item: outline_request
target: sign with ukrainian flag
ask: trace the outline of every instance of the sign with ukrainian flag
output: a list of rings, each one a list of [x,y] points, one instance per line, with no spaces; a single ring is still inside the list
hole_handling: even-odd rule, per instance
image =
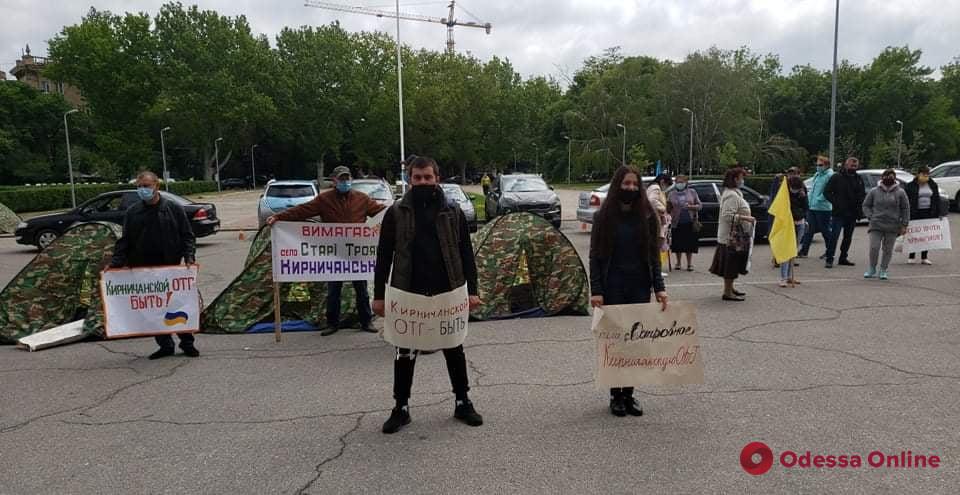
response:
[[[111,338],[198,332],[201,306],[197,283],[198,265],[109,269],[102,273],[100,287],[104,309],[106,337]]]

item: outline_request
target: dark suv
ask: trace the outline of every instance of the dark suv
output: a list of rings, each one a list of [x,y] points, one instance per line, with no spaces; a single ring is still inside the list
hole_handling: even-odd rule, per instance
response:
[[[76,208],[65,212],[35,217],[20,224],[16,230],[15,237],[18,244],[34,245],[41,249],[45,248],[74,224],[85,222],[105,221],[123,225],[125,211],[136,202],[140,201],[135,190],[122,190],[104,193],[81,204]],[[195,203],[187,199],[165,191],[160,191],[163,197],[180,205],[184,208],[195,236],[199,238],[216,233],[220,228],[220,220],[217,216],[216,208],[213,204]]]
[[[500,175],[493,180],[489,194],[485,197],[485,208],[488,220],[500,215],[515,212],[529,212],[542,217],[551,222],[556,228],[560,228],[561,222],[561,208],[560,199],[550,186],[538,175],[526,174]]]

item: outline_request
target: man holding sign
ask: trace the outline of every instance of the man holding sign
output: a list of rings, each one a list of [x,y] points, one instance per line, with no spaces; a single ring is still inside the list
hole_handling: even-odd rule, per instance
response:
[[[412,386],[416,357],[420,351],[442,348],[453,390],[456,396],[455,418],[471,426],[482,426],[482,418],[475,410],[467,395],[469,390],[466,361],[462,343],[466,335],[469,310],[479,305],[477,274],[468,227],[464,214],[455,204],[448,204],[439,186],[439,167],[432,158],[415,157],[407,164],[412,186],[403,198],[388,210],[383,220],[377,253],[374,312],[384,318],[384,338],[397,346],[394,368],[394,397],[397,404],[383,427],[383,433],[395,433],[411,421],[408,404]]]
[[[302,221],[318,216],[326,223],[343,223],[360,224],[381,212],[385,207],[359,191],[352,190],[352,176],[348,167],[338,166],[333,170],[334,189],[322,193],[310,201],[267,218],[267,225],[272,225],[278,221]],[[323,337],[331,335],[339,331],[340,317],[342,281],[328,282],[326,317],[328,328],[320,333]],[[353,281],[356,298],[357,310],[361,325],[361,330],[373,333],[377,332],[372,326],[372,317],[366,280]]]
[[[161,196],[158,187],[158,178],[153,172],[143,171],[136,178],[137,194],[141,200],[127,210],[124,217],[123,233],[116,243],[110,268],[176,266],[183,262],[188,265],[195,265],[195,238],[190,223],[182,206]],[[175,351],[173,337],[168,334],[155,336],[155,340],[161,348],[150,355],[148,359],[156,359],[173,355]],[[198,357],[199,353],[194,344],[195,339],[193,333],[179,333],[180,346],[186,356]]]

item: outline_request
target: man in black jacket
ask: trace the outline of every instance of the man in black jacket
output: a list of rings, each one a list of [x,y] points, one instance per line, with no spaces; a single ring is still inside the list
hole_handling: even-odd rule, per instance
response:
[[[153,172],[143,171],[137,177],[137,193],[141,200],[130,207],[125,213],[122,237],[116,242],[110,268],[180,265],[181,261],[188,265],[195,263],[195,238],[190,223],[182,206],[163,197],[158,190],[159,182],[157,176]],[[175,351],[172,335],[160,335],[155,337],[160,349],[149,356],[149,360],[173,355]],[[181,349],[188,357],[198,357],[199,353],[194,344],[194,336],[190,333],[178,334]]]
[[[828,249],[826,260],[826,268],[832,268],[837,242],[842,228],[843,238],[840,248],[838,264],[845,266],[856,266],[849,260],[848,256],[857,220],[863,216],[862,207],[866,194],[865,186],[862,178],[857,172],[859,161],[856,157],[848,157],[845,162],[843,170],[831,177],[825,189],[824,194],[827,200],[832,204],[833,229],[834,240],[832,249]]]
[[[432,296],[443,294],[467,284],[470,310],[479,305],[477,273],[468,226],[463,212],[455,205],[448,204],[439,185],[439,167],[433,159],[426,157],[416,157],[407,165],[412,187],[403,198],[388,209],[383,219],[377,253],[373,310],[378,316],[384,317],[386,284],[389,277],[391,287],[419,295]],[[388,434],[395,433],[411,421],[408,405],[418,351],[398,347],[394,364],[394,395],[396,405],[381,431]],[[443,350],[451,383],[456,397],[455,418],[471,426],[482,426],[482,417],[475,410],[467,394],[469,390],[466,361],[463,346]]]

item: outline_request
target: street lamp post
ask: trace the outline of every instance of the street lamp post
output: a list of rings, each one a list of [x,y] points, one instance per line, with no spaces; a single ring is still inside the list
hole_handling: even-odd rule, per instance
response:
[[[224,138],[220,137],[215,140],[215,179],[217,183],[218,188],[218,192],[222,192],[219,173],[220,169],[219,154],[219,143]]]
[[[624,124],[617,124],[617,127],[623,129],[623,133],[622,156],[622,165],[626,165],[626,152],[627,134],[627,130]]]
[[[72,158],[67,117],[69,115],[78,112],[78,109],[72,109],[64,114],[64,120],[66,144],[68,163],[68,169],[71,188],[71,193],[72,207],[76,209],[76,198],[74,177],[72,165]]]
[[[162,154],[163,172],[164,186],[165,190],[169,191],[169,178],[167,168],[167,164],[165,150],[165,144],[164,133],[172,128],[168,126],[161,129],[160,133],[161,141]]]
[[[901,153],[902,147],[903,127],[904,123],[900,120],[896,120],[896,123],[899,124],[898,138],[897,153],[897,168],[900,169],[901,167]]]
[[[693,174],[693,149],[694,127],[694,113],[691,109],[684,107],[682,110],[685,112],[690,114],[690,133],[689,156],[689,161],[688,165],[689,169],[689,178],[692,178]]]
[[[396,0],[396,25],[397,43],[396,48],[397,66],[398,88],[399,127],[400,133],[400,164],[401,190],[402,194],[406,194],[406,181],[402,180],[404,176],[404,162],[406,159],[405,147],[404,124],[403,90],[402,77],[401,37],[400,34],[400,11],[399,0]]]
[[[256,187],[256,183],[255,162],[255,149],[260,145],[254,144],[251,148],[251,173],[252,187],[255,191]]]
[[[837,95],[838,76],[837,63],[838,41],[840,0],[836,0],[835,23],[833,62],[832,87],[831,104],[830,134],[829,153],[830,167],[834,167],[835,151],[836,119]]]
[[[537,144],[534,144],[535,152],[535,173],[539,173],[539,148]]]
[[[567,181],[568,185],[571,181],[571,147],[572,141],[569,136],[563,136],[568,142],[568,165]]]

